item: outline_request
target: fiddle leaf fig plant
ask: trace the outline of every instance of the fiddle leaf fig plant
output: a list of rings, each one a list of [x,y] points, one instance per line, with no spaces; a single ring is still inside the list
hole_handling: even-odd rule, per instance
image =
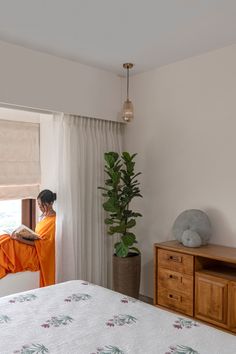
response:
[[[135,165],[134,159],[137,154],[130,155],[128,152],[124,152],[120,155],[115,152],[108,152],[104,154],[105,162],[105,171],[107,178],[105,181],[105,187],[97,187],[103,191],[103,196],[107,199],[103,204],[104,210],[108,213],[108,217],[105,219],[105,223],[108,227],[108,235],[120,234],[120,240],[115,245],[115,254],[119,257],[126,257],[132,254],[140,254],[139,249],[135,245],[137,242],[135,234],[132,232],[132,228],[136,225],[136,218],[141,217],[141,214],[130,209],[130,204],[133,199],[137,197],[141,197],[139,186],[140,184],[137,178],[142,172],[135,173],[134,169]]]

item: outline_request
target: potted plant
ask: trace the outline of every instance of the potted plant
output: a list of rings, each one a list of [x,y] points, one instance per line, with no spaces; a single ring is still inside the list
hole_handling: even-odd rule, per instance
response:
[[[105,162],[105,171],[107,178],[105,181],[105,187],[98,187],[103,190],[103,196],[107,199],[103,204],[104,210],[109,214],[104,223],[108,226],[108,234],[111,235],[119,234],[119,240],[114,244],[113,267],[113,286],[114,290],[125,294],[131,296],[138,298],[139,292],[141,264],[141,257],[139,249],[135,246],[137,242],[135,234],[131,230],[136,224],[136,218],[141,217],[141,214],[130,209],[130,205],[132,200],[137,197],[143,197],[140,193],[139,184],[137,177],[142,173],[134,173],[135,164],[134,159],[137,154],[130,155],[128,152],[123,152],[120,157],[117,152],[108,152],[104,154]]]

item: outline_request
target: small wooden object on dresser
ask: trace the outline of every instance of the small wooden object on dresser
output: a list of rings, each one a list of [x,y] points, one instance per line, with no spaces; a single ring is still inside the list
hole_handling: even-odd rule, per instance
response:
[[[227,247],[216,245],[209,245],[198,248],[189,248],[184,246],[177,241],[167,241],[169,242],[158,243],[154,245],[154,305],[164,307],[185,314],[231,331],[236,333],[236,248]]]

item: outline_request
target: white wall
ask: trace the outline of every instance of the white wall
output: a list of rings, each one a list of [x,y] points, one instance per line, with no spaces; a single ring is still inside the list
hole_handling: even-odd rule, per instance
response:
[[[71,61],[10,44],[0,41],[0,76],[1,80],[0,89],[0,102],[22,106],[75,114],[113,120],[117,120],[119,112],[121,108],[121,79],[115,74],[102,70],[94,68]]]
[[[144,217],[138,221],[137,233],[143,256],[142,262],[142,280],[141,293],[153,296],[153,243],[172,239],[171,228],[175,219],[182,210],[193,208],[198,208],[207,212],[215,229],[211,242],[236,247],[236,67],[236,45],[235,45],[169,65],[156,70],[140,74],[132,78],[131,85],[132,90],[131,95],[135,109],[135,121],[126,128],[126,148],[134,152],[138,152],[137,169],[143,172],[142,183],[143,200],[137,201],[136,205],[143,213]]]

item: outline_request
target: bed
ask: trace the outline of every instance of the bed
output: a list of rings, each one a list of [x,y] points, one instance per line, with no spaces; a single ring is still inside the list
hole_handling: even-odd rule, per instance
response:
[[[27,271],[23,271],[25,272],[11,273],[10,273],[0,280],[0,297],[6,296],[13,293],[25,291],[33,289],[38,288],[40,280],[40,273],[39,271],[35,272]]]
[[[126,296],[84,281],[70,281],[56,285],[7,296],[0,299],[0,354],[44,354],[48,353],[65,354],[179,354],[236,354],[236,336],[221,331],[176,314],[171,313]]]

